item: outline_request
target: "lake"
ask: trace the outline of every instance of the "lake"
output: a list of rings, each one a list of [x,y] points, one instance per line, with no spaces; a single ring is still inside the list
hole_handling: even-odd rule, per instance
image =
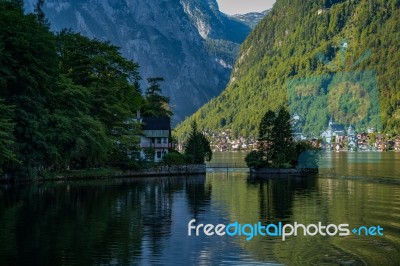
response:
[[[242,170],[209,170],[206,175],[181,177],[167,177],[67,182],[51,182],[13,186],[1,186],[0,194],[0,265],[144,265],[155,264],[180,265],[243,264],[288,265],[400,265],[400,153],[356,152],[326,153],[321,160],[320,174],[301,177],[291,177],[251,178],[247,172]],[[283,242],[281,237],[256,235],[248,242],[245,236],[207,236],[203,234],[188,236],[188,222],[196,218],[196,224],[254,224],[260,222],[264,224],[319,224],[349,224],[349,229],[376,226],[383,228],[383,236],[368,236],[351,234],[347,236],[288,236]],[[212,162],[242,162],[244,153],[216,153]]]

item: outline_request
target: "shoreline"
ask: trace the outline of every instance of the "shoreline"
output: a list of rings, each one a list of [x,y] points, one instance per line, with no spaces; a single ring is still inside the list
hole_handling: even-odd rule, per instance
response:
[[[280,175],[284,176],[293,175],[314,174],[319,172],[319,168],[301,168],[303,169],[297,168],[273,168],[268,167],[264,168],[257,168],[259,169],[254,168],[250,168],[250,175],[265,176],[270,175],[268,174],[275,175]]]
[[[93,180],[127,178],[143,178],[165,176],[178,176],[193,175],[206,174],[206,164],[190,164],[186,165],[170,165],[172,166],[165,165],[157,167],[135,170],[107,169],[108,168],[90,169],[78,170],[59,172],[49,172],[36,178],[24,178],[20,179],[13,177],[6,177],[6,175],[0,177],[0,183],[26,183],[35,182],[58,181],[70,181]]]

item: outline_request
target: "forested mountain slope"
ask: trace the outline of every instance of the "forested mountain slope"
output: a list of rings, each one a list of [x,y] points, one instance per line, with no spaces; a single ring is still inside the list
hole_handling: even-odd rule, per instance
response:
[[[198,121],[199,128],[220,131],[224,129],[231,129],[235,136],[254,136],[261,117],[268,109],[276,110],[280,105],[288,105],[304,99],[288,95],[295,83],[298,96],[325,94],[328,102],[318,101],[323,98],[311,98],[302,106],[305,117],[303,123],[304,127],[312,128],[315,135],[324,129],[332,115],[337,119],[346,114],[339,122],[345,124],[356,123],[356,130],[362,131],[369,127],[376,127],[387,132],[399,132],[400,120],[400,0],[340,1],[327,0],[311,1],[300,1],[278,0],[268,16],[256,27],[243,44],[228,86],[222,94],[209,102],[178,127],[177,133],[180,137],[194,119]],[[363,92],[358,95],[354,90],[352,98],[360,108],[367,103],[371,111],[365,111],[365,120],[350,115],[358,112],[357,108],[347,109],[340,103],[344,99],[341,94],[351,94],[353,89],[349,86],[341,86],[347,82],[372,94],[367,100],[357,100]],[[339,103],[335,106],[332,99],[336,99]],[[337,80],[348,79],[339,84]],[[376,98],[372,95],[375,89]]]

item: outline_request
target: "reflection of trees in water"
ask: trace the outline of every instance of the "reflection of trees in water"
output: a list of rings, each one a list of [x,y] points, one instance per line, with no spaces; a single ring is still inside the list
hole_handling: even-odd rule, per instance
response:
[[[185,185],[186,194],[188,201],[189,209],[194,219],[198,219],[198,214],[206,211],[205,207],[209,206],[211,197],[212,188],[212,184],[205,184],[206,177],[204,175],[200,176],[195,176],[187,177]]]
[[[281,221],[285,221],[291,217],[293,204],[295,194],[300,193],[306,195],[311,191],[316,190],[316,177],[312,176],[305,177],[283,176],[271,176],[267,178],[255,177],[257,178],[248,178],[248,186],[256,187],[259,192],[259,205],[260,221],[268,223],[273,223]]]
[[[197,210],[196,204],[207,198],[207,188],[201,193],[201,186],[204,186],[204,177],[201,182],[195,178],[176,177],[178,178],[158,178],[151,180],[137,180],[121,183],[89,182],[83,183],[31,185],[21,189],[13,188],[0,192],[0,219],[2,223],[0,227],[0,265],[17,264],[43,265],[52,264],[128,264],[135,263],[142,255],[144,245],[155,256],[161,253],[163,240],[171,234],[173,195],[187,189],[189,205],[191,210]]]
[[[156,255],[160,253],[163,248],[161,243],[163,238],[171,234],[172,215],[173,197],[174,192],[183,191],[183,180],[165,178],[167,179],[159,179],[156,184],[152,183],[146,183],[144,190],[140,193],[136,193],[136,195],[140,195],[141,211],[141,221],[143,225],[143,234],[148,238],[152,255]]]

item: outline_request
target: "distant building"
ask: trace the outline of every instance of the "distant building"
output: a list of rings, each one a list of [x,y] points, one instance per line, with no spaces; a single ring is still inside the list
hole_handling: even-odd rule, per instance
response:
[[[400,136],[397,136],[395,140],[395,142],[394,147],[395,151],[400,151]]]
[[[319,9],[317,12],[318,15],[324,14],[325,12],[329,10],[330,9]]]
[[[358,147],[358,140],[357,135],[355,129],[351,124],[348,128],[347,132],[348,140],[348,150],[352,151],[356,151]]]
[[[321,135],[321,136],[325,142],[329,144],[332,143],[332,139],[335,137],[336,142],[343,140],[343,139],[345,135],[345,129],[344,125],[334,123],[333,117],[332,116],[328,125],[328,129],[324,131]]]
[[[171,129],[171,119],[168,117],[144,117],[141,119],[143,126],[143,135],[141,136],[140,147],[142,148],[141,155],[142,158],[146,158],[155,162],[160,162],[166,154],[168,154],[169,149],[172,148],[172,144],[170,143]],[[154,158],[149,158],[149,154],[154,154]]]

